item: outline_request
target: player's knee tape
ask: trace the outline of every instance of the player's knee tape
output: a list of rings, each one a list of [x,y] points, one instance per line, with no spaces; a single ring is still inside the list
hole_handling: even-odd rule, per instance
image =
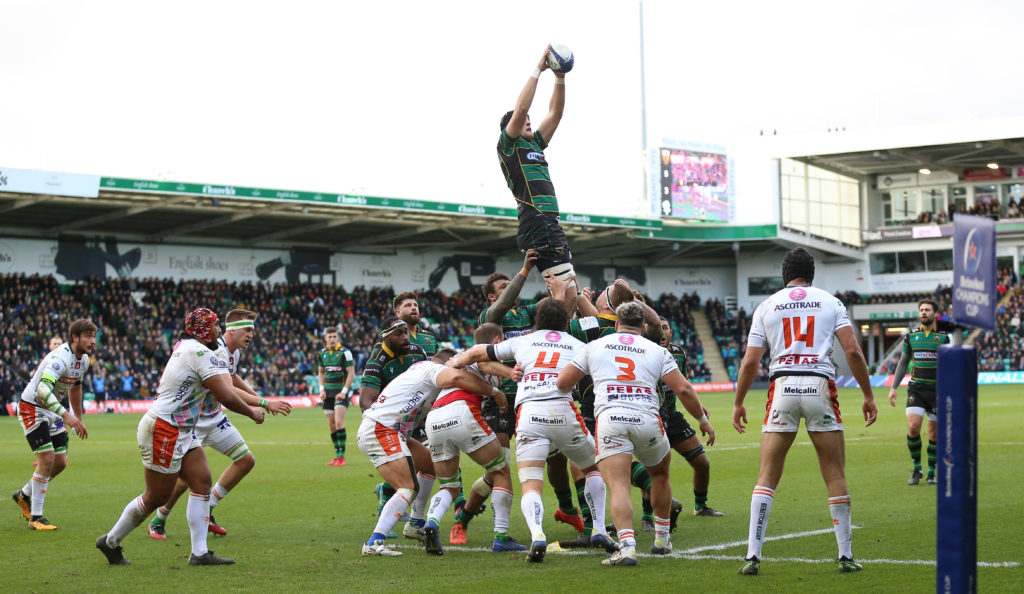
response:
[[[485,500],[489,497],[492,491],[493,484],[486,479],[486,476],[482,476],[473,483],[471,490],[471,494],[475,494]]]
[[[520,467],[518,470],[518,474],[520,482],[523,483],[529,480],[537,480],[544,481],[544,471],[542,467]]]
[[[226,453],[233,461],[237,461],[250,452],[247,446],[246,442],[242,441],[231,449]]]
[[[490,473],[491,472],[497,472],[503,469],[508,466],[508,460],[503,452],[493,460],[489,463],[485,465],[485,470]]]
[[[416,497],[416,491],[412,489],[404,488],[400,488],[396,490],[396,494],[400,495],[406,499],[410,504]]]
[[[439,485],[440,489],[454,489],[460,491],[462,487],[461,474],[450,477],[438,477]]]
[[[694,448],[681,453],[688,462],[692,462],[704,454],[704,450],[703,445],[699,445]]]

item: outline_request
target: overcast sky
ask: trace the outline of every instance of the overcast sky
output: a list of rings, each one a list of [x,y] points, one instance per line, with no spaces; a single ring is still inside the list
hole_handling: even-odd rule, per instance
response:
[[[565,117],[547,152],[563,211],[635,216],[645,211],[641,81],[640,3],[635,1],[410,2],[102,2],[1,0],[0,83],[1,93],[0,166],[119,176],[506,205],[512,204],[495,155],[499,116],[511,106],[547,43],[564,43],[575,51],[577,63],[568,78]],[[860,132],[1022,115],[1022,80],[1017,70],[1024,13],[1016,2],[735,2],[648,0],[643,4],[648,147],[667,139],[722,144],[738,152],[758,149],[760,129],[777,129],[782,135],[815,134],[837,125]],[[531,114],[535,120],[544,116],[553,77],[545,72]]]

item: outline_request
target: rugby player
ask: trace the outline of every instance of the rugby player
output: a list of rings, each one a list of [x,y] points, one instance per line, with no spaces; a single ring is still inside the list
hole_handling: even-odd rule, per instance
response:
[[[709,446],[715,442],[715,434],[692,387],[677,367],[675,361],[666,349],[642,336],[646,311],[642,304],[632,301],[617,306],[616,332],[587,344],[559,374],[556,384],[560,391],[572,389],[586,374],[593,377],[597,423],[597,464],[610,492],[612,518],[617,528],[620,549],[602,563],[606,565],[632,566],[637,564],[632,505],[630,498],[630,469],[633,456],[646,466],[651,478],[650,496],[655,515],[655,539],[650,553],[663,555],[671,552],[670,529],[671,487],[669,483],[670,447],[660,420],[657,387],[659,380],[664,381],[680,398],[685,408],[696,418]]]
[[[478,376],[466,371],[445,367],[444,363],[454,354],[454,349],[442,348],[431,360],[417,362],[395,378],[370,401],[367,391],[361,394],[362,421],[357,434],[357,445],[375,466],[383,479],[396,488],[396,494],[387,501],[370,537],[362,547],[363,556],[397,556],[402,554],[385,545],[387,535],[413,501],[417,502],[411,514],[413,520],[420,519],[433,484],[433,468],[429,451],[415,439],[407,439],[407,434],[418,425],[441,389],[455,386],[468,393],[498,395],[501,391]],[[395,318],[385,321],[384,346],[397,348],[400,341],[409,341],[404,322]],[[432,476],[428,484],[423,478],[427,471]]]
[[[491,492],[494,515],[494,538],[491,549],[496,552],[523,551],[526,547],[514,541],[508,534],[511,505],[513,497],[508,458],[491,427],[482,419],[481,410],[483,396],[454,388],[447,388],[441,392],[427,416],[425,426],[433,464],[442,488],[430,503],[424,541],[427,554],[438,555],[443,554],[438,535],[439,526],[448,508],[461,492],[459,465],[460,451],[485,468],[484,480]],[[512,369],[500,363],[493,362],[485,369],[486,363],[467,366],[467,370],[482,376],[487,369],[493,371],[498,375],[486,375],[485,379],[496,386],[504,379],[515,383],[517,378]],[[474,331],[474,340],[477,345],[496,344],[503,340],[501,326],[487,322]],[[503,393],[493,397],[500,412],[504,413],[509,405]]]
[[[781,477],[786,455],[796,436],[801,417],[817,453],[822,475],[827,488],[829,510],[833,520],[839,555],[837,561],[839,572],[854,572],[863,569],[852,557],[852,531],[849,492],[844,473],[845,459],[843,425],[834,378],[835,370],[831,358],[834,338],[839,340],[850,368],[863,394],[862,412],[867,426],[873,425],[877,415],[866,363],[844,305],[828,292],[811,286],[815,272],[813,256],[802,247],[787,251],[782,264],[783,288],[760,304],[754,313],[745,354],[739,369],[732,421],[735,429],[742,434],[747,422],[744,402],[766,349],[771,357],[767,411],[762,422],[760,469],[751,500],[747,555],[739,574],[757,575],[775,490]]]
[[[162,374],[156,398],[140,422],[137,434],[139,448],[142,452],[146,490],[129,502],[109,532],[97,538],[96,545],[111,565],[128,565],[121,544],[124,538],[159,506],[168,500],[180,475],[191,488],[186,514],[191,536],[191,552],[188,565],[219,565],[234,564],[233,559],[219,557],[207,548],[211,477],[203,449],[194,433],[206,400],[214,398],[234,412],[249,417],[258,424],[264,422],[264,408],[247,406],[230,384],[228,361],[216,355],[220,330],[216,313],[206,308],[199,308],[186,315],[183,332]]]
[[[564,331],[568,321],[566,310],[551,297],[540,300],[537,306],[534,332],[489,345],[478,345],[458,356],[452,365],[461,366],[476,362],[513,360],[524,368],[516,399],[516,459],[522,490],[521,509],[532,534],[528,561],[541,563],[546,551],[547,539],[543,529],[543,505],[541,497],[545,461],[557,449],[586,472],[586,499],[596,520],[592,541],[611,552],[616,546],[604,530],[605,484],[594,463],[595,441],[587,431],[571,399],[572,384],[564,389],[555,389],[554,379],[584,345]]]
[[[519,94],[513,110],[505,113],[500,122],[501,134],[496,148],[506,182],[517,203],[519,226],[516,245],[523,251],[534,249],[538,255],[536,264],[543,277],[556,277],[570,282],[575,292],[575,275],[572,264],[572,258],[567,239],[559,221],[559,208],[544,152],[562,118],[565,100],[565,74],[555,72],[555,85],[549,104],[548,113],[536,130],[532,129],[528,112],[532,104],[541,72],[548,69],[547,56],[550,51],[550,45],[545,50],[537,66]]]
[[[676,396],[663,382],[658,385],[662,401],[660,411],[661,418],[671,447],[684,457],[693,470],[694,515],[702,517],[720,517],[725,515],[707,505],[710,477],[710,464],[700,440],[681,412],[675,408]],[[672,355],[680,372],[685,376],[687,372],[687,355],[682,346],[671,342],[673,330],[667,319],[661,316],[662,339],[661,343]],[[707,409],[702,406],[705,416],[709,415]]]
[[[338,326],[330,326],[323,329],[323,335],[325,346],[318,354],[318,379],[320,387],[320,396],[328,422],[336,457],[325,465],[332,466],[346,466],[345,454],[347,435],[344,422],[351,393],[351,387],[355,376],[354,359],[351,351],[340,343]]]
[[[210,447],[230,458],[232,462],[227,466],[211,489],[208,530],[219,535],[226,535],[227,531],[215,522],[212,509],[254,468],[255,459],[237,428],[232,425],[216,398],[205,398],[194,432],[202,446]],[[217,341],[218,347],[214,354],[219,359],[227,361],[231,384],[238,396],[248,405],[261,407],[275,415],[279,414],[288,415],[292,406],[285,401],[262,398],[237,372],[242,349],[246,349],[255,333],[256,312],[236,308],[225,315],[225,332]],[[176,502],[188,488],[188,484],[179,476],[170,499],[158,509],[148,528],[150,537],[157,540],[166,540],[166,521]]]
[[[928,444],[927,449],[928,465],[927,484],[937,484],[936,472],[937,426],[936,396],[938,349],[943,344],[960,344],[963,334],[953,328],[949,334],[939,330],[937,318],[938,305],[934,300],[926,299],[918,303],[920,327],[906,336],[889,395],[890,406],[895,406],[898,390],[912,359],[914,363],[912,378],[907,390],[906,413],[908,431],[907,444],[914,466],[908,485],[918,485],[922,477],[920,432],[923,418],[928,417]]]
[[[427,356],[422,347],[411,343],[408,323],[396,316],[390,316],[384,320],[384,325],[381,330],[381,342],[377,343],[371,351],[363,370],[360,388],[360,408],[364,409],[374,402],[379,394],[392,380],[418,362],[427,360]],[[396,490],[385,482],[377,485],[375,489],[378,499],[378,515]],[[422,540],[422,531],[407,525],[404,531],[407,537]],[[393,539],[397,536],[389,533],[388,537]]]
[[[90,363],[89,355],[95,349],[97,326],[88,320],[79,318],[70,324],[69,331],[69,342],[60,344],[44,357],[21,394],[18,411],[19,420],[36,462],[31,478],[23,487],[12,494],[13,501],[17,503],[31,530],[54,530],[58,528],[43,517],[44,502],[49,482],[67,467],[67,451],[68,437],[66,426],[71,427],[82,440],[88,436],[82,417],[84,413],[83,404],[82,381]],[[68,393],[70,410],[61,403],[61,396]]]

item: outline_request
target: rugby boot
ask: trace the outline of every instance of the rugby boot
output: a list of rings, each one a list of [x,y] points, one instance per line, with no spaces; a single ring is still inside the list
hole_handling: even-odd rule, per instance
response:
[[[31,520],[31,497],[26,495],[19,489],[12,494],[12,498],[19,507],[23,516],[27,520]]]
[[[57,529],[57,527],[48,522],[43,516],[35,516],[29,521],[28,528],[32,530],[48,531]]]
[[[863,566],[852,559],[844,556],[838,558],[837,561],[838,569],[840,573],[848,573],[861,571]]]
[[[635,550],[625,551],[620,549],[613,554],[609,558],[602,560],[602,565],[615,566],[635,566],[638,564]]]
[[[565,523],[573,527],[576,532],[582,532],[584,529],[584,523],[582,517],[574,507],[574,513],[570,514],[560,509],[557,509],[554,515],[554,519],[559,522]]]
[[[452,527],[450,532],[449,539],[450,544],[455,545],[461,545],[466,544],[466,529],[461,522],[456,522]]]
[[[918,485],[923,477],[923,473],[919,470],[915,469],[912,474],[908,481],[908,485],[912,486],[914,485]]]
[[[129,565],[130,563],[123,555],[123,550],[122,546],[110,546],[107,542],[107,536],[106,533],[97,539],[96,546],[105,556],[110,565]]]
[[[712,508],[706,506],[698,510],[694,509],[694,515],[702,517],[720,517],[725,515],[725,514]]]
[[[227,530],[217,524],[211,511],[209,516],[208,531],[218,535],[223,536],[227,534]]]
[[[426,554],[436,556],[443,556],[443,550],[438,533],[438,527],[432,524],[427,524],[423,529],[423,538],[422,540],[425,546]]]
[[[370,544],[362,544],[362,556],[377,556],[392,557],[401,556],[402,553],[394,550],[387,546],[383,540],[377,540]]]
[[[758,575],[759,571],[759,560],[757,556],[753,556],[744,560],[746,561],[737,573],[741,575]]]
[[[190,566],[201,566],[224,565],[234,564],[236,560],[229,558],[218,557],[212,550],[209,550],[201,556],[197,556],[194,554],[190,554],[189,563]]]

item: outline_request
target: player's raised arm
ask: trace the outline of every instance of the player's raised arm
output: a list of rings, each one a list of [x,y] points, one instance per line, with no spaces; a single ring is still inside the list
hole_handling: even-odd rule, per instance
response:
[[[514,138],[521,136],[525,124],[528,117],[528,113],[534,98],[540,73],[548,67],[546,59],[550,49],[550,45],[544,52],[540,61],[521,91],[517,101],[511,118],[506,126],[505,130],[509,137]]]
[[[548,113],[539,125],[537,130],[545,143],[549,143],[559,124],[564,111],[565,97],[565,74],[560,72],[555,72],[555,86],[549,104],[549,109]],[[546,67],[548,54],[551,48],[549,46],[541,60],[542,64]]]
[[[490,323],[500,324],[506,313],[515,306],[530,271],[534,268],[538,255],[537,251],[531,248],[526,251],[523,266],[519,272],[510,280],[508,285],[487,310],[485,320]]]

